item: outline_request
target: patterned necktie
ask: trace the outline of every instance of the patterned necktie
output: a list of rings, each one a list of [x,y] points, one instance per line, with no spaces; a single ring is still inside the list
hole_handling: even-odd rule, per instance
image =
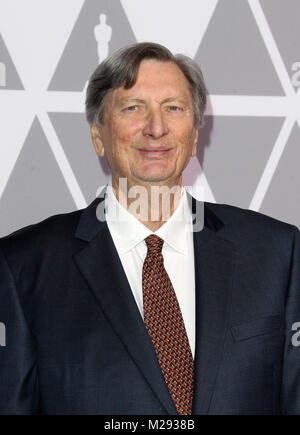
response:
[[[153,343],[162,372],[174,403],[179,414],[186,415],[191,414],[193,391],[193,372],[194,368],[193,359],[184,324],[177,298],[173,287],[169,277],[165,269],[163,257],[161,253],[164,240],[153,234],[144,239],[148,248],[143,267],[142,279],[144,312],[144,323]]]

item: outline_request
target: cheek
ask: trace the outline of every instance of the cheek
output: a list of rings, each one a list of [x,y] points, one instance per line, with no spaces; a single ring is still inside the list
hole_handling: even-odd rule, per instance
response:
[[[183,134],[179,139],[178,153],[178,160],[181,162],[188,162],[194,153],[195,152],[194,139],[194,135],[190,136],[192,135],[188,133],[187,134]]]
[[[140,133],[141,129],[139,125],[138,126],[136,122],[131,124],[127,119],[126,122],[124,122],[120,121],[113,126],[113,129],[115,141],[121,144],[126,145],[124,144],[130,145],[135,140],[136,136]]]
[[[183,132],[179,135],[177,136],[181,147],[181,150],[184,151],[189,152],[193,149],[194,145],[194,134],[190,134],[192,133],[189,131],[187,132]]]

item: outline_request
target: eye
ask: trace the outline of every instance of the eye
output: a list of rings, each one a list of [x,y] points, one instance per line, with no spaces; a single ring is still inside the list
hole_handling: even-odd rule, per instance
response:
[[[124,110],[130,111],[134,111],[138,109],[138,106],[137,105],[134,105],[126,107],[126,109]]]
[[[178,111],[182,111],[182,108],[178,106],[172,105],[168,107],[169,112],[170,111],[175,111],[173,112]]]

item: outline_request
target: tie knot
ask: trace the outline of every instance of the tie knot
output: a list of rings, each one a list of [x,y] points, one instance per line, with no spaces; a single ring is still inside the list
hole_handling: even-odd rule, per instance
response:
[[[161,253],[164,241],[164,240],[157,236],[153,234],[152,234],[146,238],[145,241],[148,249],[148,253],[151,255],[156,255]]]

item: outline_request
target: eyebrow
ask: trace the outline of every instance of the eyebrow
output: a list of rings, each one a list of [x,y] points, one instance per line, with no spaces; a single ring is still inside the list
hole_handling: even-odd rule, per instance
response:
[[[131,103],[138,103],[145,104],[146,102],[146,100],[136,97],[128,97],[130,98],[125,98],[120,100],[120,104]],[[187,100],[188,99],[177,96],[172,96],[163,100],[162,103],[175,102],[187,103]]]
[[[136,102],[144,104],[147,101],[140,98],[132,97],[129,98],[125,98],[120,100],[120,104],[131,103]]]
[[[187,98],[183,97],[175,96],[171,97],[170,97],[164,100],[163,103],[178,102],[184,104],[188,104],[188,102]]]

